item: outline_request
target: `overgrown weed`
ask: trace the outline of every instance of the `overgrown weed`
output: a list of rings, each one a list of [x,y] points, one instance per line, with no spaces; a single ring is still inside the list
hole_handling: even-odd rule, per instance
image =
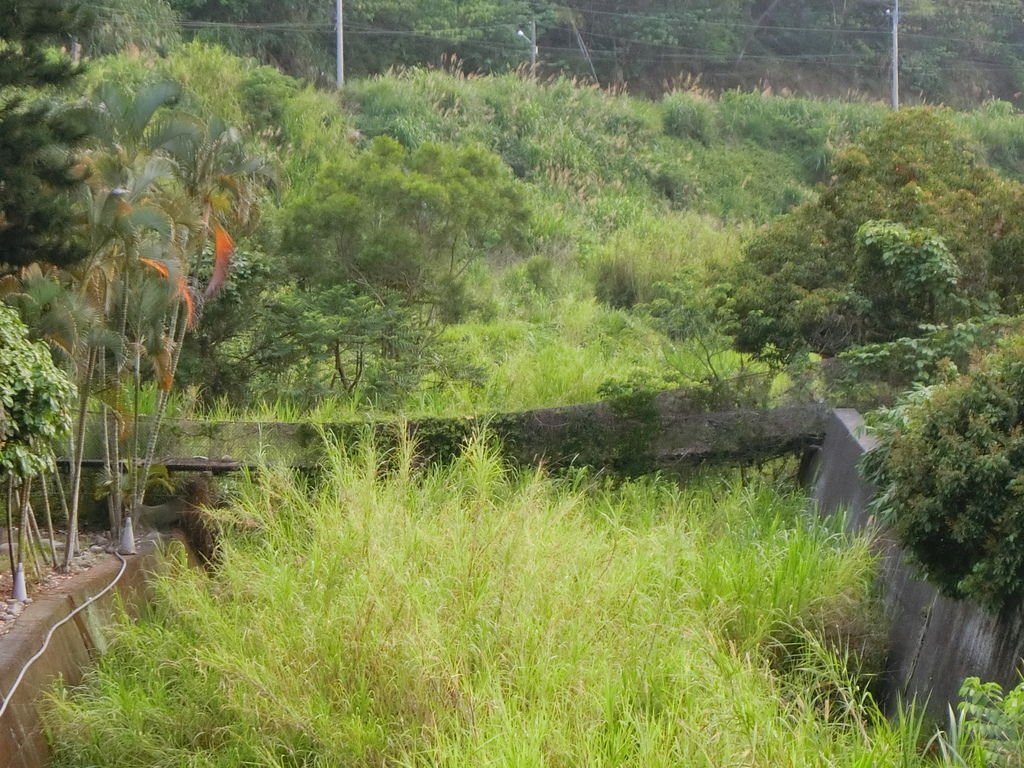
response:
[[[903,732],[886,724],[834,648],[819,641],[821,625],[838,620],[866,595],[875,564],[866,546],[839,536],[805,515],[801,497],[710,475],[688,489],[654,477],[610,486],[578,475],[562,480],[507,467],[484,438],[477,438],[451,466],[418,467],[408,446],[385,458],[367,439],[351,451],[332,445],[316,487],[273,470],[242,486],[225,511],[219,565],[212,576],[187,568],[180,559],[156,582],[154,606],[139,623],[122,625],[112,651],[81,687],[54,696],[47,717],[59,765],[175,766],[188,765],[706,765],[796,766],[890,764],[889,755],[912,753]],[[782,635],[791,664],[777,663]],[[246,533],[226,523],[250,520]]]

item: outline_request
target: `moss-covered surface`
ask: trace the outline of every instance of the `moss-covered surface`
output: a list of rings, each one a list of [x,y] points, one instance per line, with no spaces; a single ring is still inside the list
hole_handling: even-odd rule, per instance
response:
[[[703,462],[750,463],[800,451],[823,438],[826,408],[820,404],[808,404],[763,411],[754,410],[709,412],[698,408],[683,391],[662,392],[641,402],[606,402],[522,412],[446,419],[437,418],[414,421],[345,422],[325,425],[280,423],[207,422],[183,421],[166,425],[159,454],[166,457],[201,456],[216,460],[229,456],[246,464],[281,463],[310,468],[320,462],[325,439],[350,447],[372,435],[383,453],[395,448],[404,435],[413,437],[421,461],[447,461],[459,453],[463,444],[475,433],[484,432],[499,444],[509,460],[524,465],[542,464],[555,469],[571,466],[587,466],[630,476],[656,471],[678,471]]]

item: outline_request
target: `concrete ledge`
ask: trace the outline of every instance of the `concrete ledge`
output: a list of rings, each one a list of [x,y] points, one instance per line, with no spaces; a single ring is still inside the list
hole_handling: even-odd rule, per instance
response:
[[[0,720],[0,768],[41,768],[49,764],[49,750],[42,731],[39,713],[40,700],[59,676],[72,685],[80,683],[84,672],[107,647],[107,629],[122,607],[131,614],[137,613],[145,599],[146,575],[157,566],[156,545],[148,543],[140,546],[140,554],[127,558],[127,567],[116,587],[56,631],[46,651],[31,667],[14,695],[10,705]],[[121,563],[115,557],[73,578],[70,588],[59,594],[40,596],[20,617],[12,631],[0,641],[0,695],[6,695],[23,666],[40,648],[50,628],[108,585],[118,573]]]
[[[371,433],[383,450],[392,447],[407,434],[415,436],[422,461],[446,461],[458,455],[469,436],[484,430],[501,444],[505,456],[512,462],[525,465],[545,464],[550,467],[587,466],[631,476],[660,470],[680,473],[705,462],[748,464],[802,451],[824,439],[828,408],[820,403],[803,403],[772,409],[709,410],[683,389],[616,400],[518,412],[451,418],[425,418],[408,422],[388,421],[312,424],[173,421],[166,423],[160,445],[160,456],[198,457],[189,461],[174,458],[168,468],[217,471],[277,463],[302,468],[315,468],[323,460],[323,434],[349,447]],[[86,453],[90,461],[99,462],[99,456]]]

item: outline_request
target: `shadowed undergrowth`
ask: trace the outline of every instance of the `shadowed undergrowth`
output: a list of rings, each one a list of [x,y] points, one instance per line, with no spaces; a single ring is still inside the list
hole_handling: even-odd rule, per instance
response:
[[[409,766],[914,765],[919,723],[892,727],[877,713],[856,672],[875,644],[869,595],[874,563],[865,540],[850,540],[805,516],[803,499],[760,484],[745,488],[729,477],[709,477],[688,488],[651,478],[613,486],[582,476],[559,479],[511,472],[482,440],[475,440],[449,468],[417,469],[410,450],[386,462],[368,445],[356,456],[329,449],[326,469],[315,483],[272,472],[239,487],[230,506],[217,512],[225,528],[219,565],[212,575],[186,567],[181,552],[171,551],[169,572],[157,581],[151,610],[139,622],[120,626],[115,646],[81,688],[56,693],[47,718],[58,766]]]

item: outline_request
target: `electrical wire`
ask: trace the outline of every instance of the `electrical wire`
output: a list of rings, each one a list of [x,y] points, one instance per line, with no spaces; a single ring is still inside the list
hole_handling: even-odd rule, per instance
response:
[[[346,32],[356,36],[381,36],[410,37],[468,44],[479,42],[510,50],[518,49],[480,38],[476,39],[453,35],[466,32],[484,32],[515,28],[513,24],[502,24],[409,30],[378,27],[357,23],[346,24]],[[327,33],[334,30],[335,22],[238,22],[195,20],[183,20],[175,24],[188,30],[204,30],[229,29],[242,31]],[[702,21],[700,27],[714,26],[757,31],[769,31],[850,35],[860,37],[887,37],[891,34],[888,30],[860,29],[845,27],[821,27],[778,25],[761,25],[707,21]],[[946,36],[906,30],[900,34],[904,40],[921,40],[978,45],[988,45],[1024,49],[1024,43]],[[691,53],[705,56],[711,52],[670,43],[663,43],[607,33],[588,31],[587,36],[633,44]],[[655,18],[649,15],[589,10],[589,14],[648,21]],[[838,57],[859,57],[863,54],[791,54],[792,59],[808,58],[819,59],[824,55]],[[128,18],[121,10],[102,6],[93,6],[94,10],[109,12],[113,17]],[[787,57],[766,55],[762,58],[778,59]],[[745,59],[755,58],[749,55]]]
[[[518,51],[519,47],[479,37],[452,36],[461,32],[483,32],[514,28],[512,24],[466,25],[461,27],[412,30],[390,29],[357,22],[346,25],[346,32],[354,37],[401,37],[437,41],[470,46],[484,44],[493,50]],[[647,63],[693,61],[709,64],[730,64],[734,58],[713,51],[598,32],[588,32],[586,36],[653,49],[653,55],[630,55],[630,60]],[[332,21],[318,22],[239,22],[184,20],[175,25],[194,31],[224,29],[276,33],[314,34],[334,31],[336,24]],[[826,64],[834,68],[862,69],[867,64],[861,60],[864,54],[851,52],[809,54],[746,54],[743,60],[785,61]],[[857,29],[846,27],[822,27],[744,24],[703,20],[700,26],[716,26],[765,31],[853,35],[865,37],[890,35],[887,30]],[[975,40],[908,31],[901,33],[905,40],[915,39],[1024,49],[1024,44],[1007,41]],[[995,71],[1014,71],[1014,66],[992,61],[960,58],[955,62],[942,65],[944,71],[971,71],[976,68]],[[606,11],[589,9],[584,12],[589,15],[650,21],[656,17],[649,14]],[[1009,5],[998,5],[999,0],[961,0],[974,5],[1009,10]],[[544,50],[555,53],[576,54],[576,48],[545,45]],[[591,50],[592,57],[600,59],[614,59],[618,52],[599,50]],[[124,18],[122,9],[96,5],[92,9]]]
[[[115,550],[115,554],[122,563],[118,573],[114,578],[105,588],[76,608],[65,617],[53,625],[45,637],[42,647],[23,665],[10,690],[0,706],[0,718],[1,720],[25,675],[34,662],[39,659],[46,650],[54,633],[76,615],[111,590],[123,576],[127,566],[127,561],[120,553]]]
[[[696,25],[690,25],[690,31],[695,31],[699,28],[714,27],[760,31],[811,32],[830,34],[888,37],[891,33],[888,29],[868,29],[834,26],[804,26],[715,21],[704,19]],[[280,31],[332,31],[335,27],[334,20],[299,22],[242,22],[185,19],[175,23],[180,26],[191,29],[226,29]],[[380,28],[364,23],[359,27],[358,23],[346,26],[347,29],[368,31],[372,30],[381,34],[387,33],[438,36],[474,31],[484,32],[505,29],[513,29],[517,26],[511,22],[481,25],[466,24],[455,27],[441,27],[426,29],[401,30]],[[905,38],[917,38],[948,42],[1001,44],[1024,48],[1024,44],[1007,42],[944,36],[906,30],[901,34]],[[649,14],[606,11],[588,9],[580,12],[586,15],[645,21],[664,21],[666,17]],[[105,12],[115,16],[126,17],[125,9],[94,4],[90,10]],[[999,0],[973,0],[973,4],[988,5]],[[902,15],[905,20],[916,18],[908,12]],[[1011,6],[997,6],[1009,11]],[[589,31],[590,36],[600,35]],[[673,19],[682,22],[683,18]]]

